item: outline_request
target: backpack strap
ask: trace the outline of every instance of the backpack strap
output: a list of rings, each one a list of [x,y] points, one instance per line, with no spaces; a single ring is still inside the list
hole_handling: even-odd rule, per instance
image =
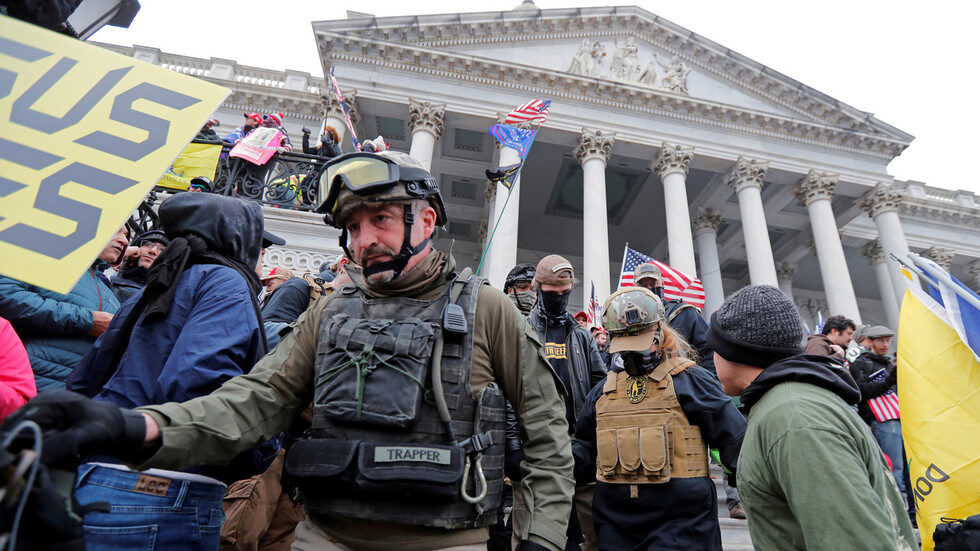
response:
[[[679,306],[667,316],[665,321],[669,324],[679,315],[679,313],[686,309],[697,309],[692,305],[686,302],[682,302]]]

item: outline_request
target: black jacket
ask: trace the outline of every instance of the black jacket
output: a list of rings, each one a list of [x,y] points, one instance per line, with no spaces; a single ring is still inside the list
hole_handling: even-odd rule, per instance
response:
[[[869,425],[874,418],[867,400],[880,396],[890,390],[895,390],[897,381],[897,370],[890,358],[867,351],[859,355],[850,365],[850,372],[861,393],[861,400],[858,406],[858,412],[862,419]],[[870,376],[881,370],[885,371],[885,377],[877,381],[872,381]]]
[[[683,302],[678,300],[667,300],[665,304],[665,316],[669,321],[670,327],[676,331],[693,347],[697,350],[699,357],[697,363],[711,372],[716,372],[713,360],[713,351],[705,337],[708,327],[707,323],[696,308],[690,307],[682,308]],[[671,319],[675,312],[676,316]]]
[[[339,144],[320,141],[320,147],[312,146],[310,144],[310,133],[304,133],[302,143],[304,154],[316,155],[330,159],[343,154]]]
[[[305,279],[298,277],[292,277],[280,284],[265,300],[261,311],[264,322],[272,322],[293,323],[308,308],[310,297],[309,285]]]
[[[566,348],[568,356],[569,372],[572,388],[566,389],[568,398],[573,399],[573,410],[577,413],[584,403],[587,395],[596,384],[605,379],[607,369],[599,352],[598,346],[589,331],[579,325],[572,316],[566,313],[566,321],[572,328],[566,340]],[[546,328],[547,320],[537,305],[529,314],[527,320],[543,343],[546,337]]]
[[[139,293],[146,284],[148,270],[142,266],[126,263],[117,274],[110,279],[109,286],[121,304],[126,302],[132,296]]]
[[[712,479],[706,477],[676,478],[662,484],[638,484],[636,497],[632,497],[630,485],[596,482],[593,510],[600,551],[665,549],[676,550],[696,549],[721,551],[721,536],[718,520],[716,488]],[[699,427],[705,443],[712,448],[718,448],[722,463],[734,473],[747,423],[730,398],[724,394],[716,377],[703,368],[693,366],[672,377],[677,399],[689,423]],[[597,448],[596,443],[596,403],[603,393],[601,383],[591,391],[584,407],[580,410],[573,442],[576,483],[583,484],[595,480]]]

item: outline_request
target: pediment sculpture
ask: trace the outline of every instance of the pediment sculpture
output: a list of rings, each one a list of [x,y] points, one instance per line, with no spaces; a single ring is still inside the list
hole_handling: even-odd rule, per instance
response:
[[[629,37],[621,44],[616,43],[607,74],[612,79],[639,84],[653,88],[677,93],[688,94],[687,80],[691,70],[676,54],[666,62],[661,61],[659,54],[653,52],[652,57],[645,65],[641,62],[639,49],[633,37]],[[601,42],[585,39],[571,61],[568,72],[593,78],[602,76],[604,71],[603,59],[606,55],[605,47]]]

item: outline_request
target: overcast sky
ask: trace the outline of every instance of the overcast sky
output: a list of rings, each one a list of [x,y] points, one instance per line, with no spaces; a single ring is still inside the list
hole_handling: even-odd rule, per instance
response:
[[[889,165],[889,173],[900,179],[918,180],[934,186],[980,192],[980,178],[976,166],[980,153],[976,136],[979,126],[976,56],[980,53],[980,2],[936,0],[930,2],[859,0],[819,0],[804,2],[781,0],[700,1],[696,0],[623,0],[623,4],[634,4],[757,61],[916,136],[909,149]],[[288,68],[322,74],[309,22],[345,18],[347,8],[380,16],[510,10],[521,0],[479,0],[468,2],[440,0],[335,2],[292,0],[141,0],[142,8],[129,29],[106,27],[93,36],[93,40],[125,45],[143,45],[182,55],[234,59],[241,64],[282,70]],[[600,5],[599,0],[535,0],[538,8],[585,7]]]

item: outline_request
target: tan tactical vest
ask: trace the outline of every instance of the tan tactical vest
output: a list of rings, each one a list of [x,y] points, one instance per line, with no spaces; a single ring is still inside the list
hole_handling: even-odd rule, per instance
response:
[[[708,453],[698,427],[689,424],[674,392],[672,377],[693,365],[693,361],[683,358],[673,358],[662,363],[650,373],[640,378],[631,377],[625,372],[609,373],[603,388],[603,394],[597,402],[597,479],[601,482],[623,484],[651,484],[664,483],[673,478],[703,477],[708,475]]]

